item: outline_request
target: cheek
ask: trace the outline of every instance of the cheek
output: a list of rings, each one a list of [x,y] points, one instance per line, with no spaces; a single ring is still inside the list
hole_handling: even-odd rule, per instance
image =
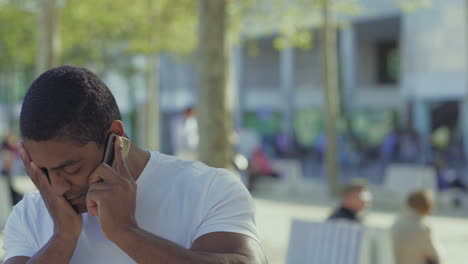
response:
[[[75,175],[78,176],[75,180],[74,178],[74,184],[75,186],[79,186],[83,188],[87,188],[89,183],[88,184],[89,173],[84,173],[80,175]]]
[[[66,176],[68,181],[73,187],[73,189],[88,189],[89,183],[89,178],[92,171],[92,169],[90,168],[83,168],[79,173],[74,175],[70,175]]]

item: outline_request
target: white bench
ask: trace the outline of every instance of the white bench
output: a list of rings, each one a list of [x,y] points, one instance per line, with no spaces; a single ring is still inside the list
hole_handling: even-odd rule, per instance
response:
[[[286,264],[394,264],[393,248],[388,230],[373,228],[366,228],[357,224],[340,221],[317,222],[294,220],[292,225],[287,257]]]
[[[363,238],[363,228],[357,225],[335,222],[310,222],[294,220],[292,224],[291,233],[286,263],[291,264],[360,264],[361,250]]]

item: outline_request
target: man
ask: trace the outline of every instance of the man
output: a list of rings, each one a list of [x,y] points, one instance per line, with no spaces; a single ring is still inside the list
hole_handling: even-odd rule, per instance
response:
[[[341,199],[340,206],[333,212],[329,218],[329,220],[344,220],[353,222],[358,223],[362,222],[361,215],[362,211],[368,207],[371,201],[372,196],[367,187],[367,185],[364,181],[355,179],[351,181],[344,186],[341,192]]]
[[[407,210],[398,217],[392,227],[392,235],[394,244],[395,260],[396,264],[431,264],[442,263],[441,258],[441,249],[432,234],[430,225],[427,222],[427,216],[430,215],[434,208],[434,200],[433,193],[427,190],[415,190],[409,194],[406,202]]]
[[[4,231],[5,264],[42,263],[200,263],[266,263],[258,238],[254,220],[254,212],[252,199],[240,181],[224,170],[211,168],[197,162],[184,161],[173,157],[141,149],[132,144],[127,155],[123,153],[125,130],[117,104],[109,89],[92,73],[86,69],[64,66],[47,71],[34,81],[25,95],[21,111],[20,126],[23,142],[20,152],[29,175],[40,192],[27,194],[13,210]],[[102,163],[106,138],[111,133],[116,134],[115,147],[115,163],[112,167]]]

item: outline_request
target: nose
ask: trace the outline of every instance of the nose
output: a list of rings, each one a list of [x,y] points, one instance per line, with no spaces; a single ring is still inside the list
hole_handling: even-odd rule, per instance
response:
[[[71,183],[64,177],[58,172],[49,172],[49,175],[53,192],[58,196],[62,196],[68,191],[71,189]]]

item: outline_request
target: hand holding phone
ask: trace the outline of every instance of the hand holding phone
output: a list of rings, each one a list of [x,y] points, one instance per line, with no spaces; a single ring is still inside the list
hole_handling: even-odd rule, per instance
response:
[[[115,140],[118,135],[114,133],[110,133],[107,137],[106,142],[105,149],[102,162],[112,167],[114,166],[115,154]],[[124,137],[121,137],[122,143],[122,155],[125,160],[127,156],[128,156],[128,154],[130,146],[130,140]]]

